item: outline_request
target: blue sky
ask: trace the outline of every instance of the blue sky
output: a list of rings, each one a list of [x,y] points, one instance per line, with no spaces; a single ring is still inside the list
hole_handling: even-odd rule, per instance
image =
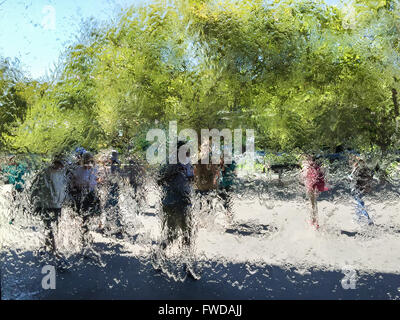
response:
[[[135,3],[142,3],[146,0],[0,0],[0,56],[14,58],[18,58],[24,68],[32,77],[36,78],[45,75],[46,71],[56,62],[67,41],[71,40],[79,28],[81,20],[92,16],[98,19],[106,20],[116,15],[119,9]],[[54,15],[55,19],[51,19]]]
[[[19,59],[24,70],[34,78],[43,77],[54,64],[68,41],[72,39],[79,28],[81,20],[93,17],[102,20],[106,20],[116,15],[121,9],[133,4],[145,3],[151,0],[0,0],[0,56]],[[327,3],[337,3],[339,0],[328,0]]]

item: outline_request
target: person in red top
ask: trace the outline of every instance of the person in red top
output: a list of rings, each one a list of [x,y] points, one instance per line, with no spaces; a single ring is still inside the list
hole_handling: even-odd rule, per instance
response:
[[[317,162],[315,156],[307,155],[304,159],[302,165],[302,173],[304,184],[306,188],[306,192],[311,202],[312,208],[311,224],[317,229],[319,228],[317,216],[318,211],[317,206],[317,199],[320,192],[327,191],[328,189],[325,183],[325,176],[324,172],[321,167]]]

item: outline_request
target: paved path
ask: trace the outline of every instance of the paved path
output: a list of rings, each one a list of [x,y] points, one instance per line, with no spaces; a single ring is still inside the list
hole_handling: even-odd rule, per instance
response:
[[[400,294],[400,203],[395,193],[389,192],[380,197],[376,195],[366,199],[370,214],[376,224],[373,228],[354,222],[354,208],[349,196],[336,190],[335,196],[328,194],[320,198],[319,205],[321,231],[316,232],[307,223],[309,206],[301,194],[291,195],[285,187],[272,189],[261,199],[244,194],[238,194],[234,201],[233,220],[229,219],[216,201],[216,211],[196,212],[197,228],[195,254],[201,278],[198,282],[187,279],[183,282],[172,278],[185,278],[185,273],[172,262],[179,257],[179,246],[169,248],[170,276],[156,271],[149,262],[151,253],[160,237],[161,225],[157,209],[157,193],[149,187],[148,209],[141,215],[132,214],[135,204],[125,195],[121,196],[120,202],[125,222],[130,225],[131,239],[115,240],[105,237],[93,230],[94,250],[101,255],[104,265],[100,266],[91,260],[79,261],[79,220],[72,218],[68,210],[64,210],[57,239],[61,251],[69,257],[71,268],[57,276],[57,290],[44,292],[40,287],[42,262],[33,254],[43,243],[43,227],[39,221],[29,216],[18,219],[11,225],[7,223],[11,214],[7,193],[7,186],[3,186],[0,199],[0,243],[2,266],[2,285],[4,298],[32,299],[37,298],[164,298],[210,299],[219,298],[245,299],[286,298],[333,298],[355,298],[398,299]],[[347,266],[358,272],[357,289],[345,291],[339,282],[344,276],[342,269]]]

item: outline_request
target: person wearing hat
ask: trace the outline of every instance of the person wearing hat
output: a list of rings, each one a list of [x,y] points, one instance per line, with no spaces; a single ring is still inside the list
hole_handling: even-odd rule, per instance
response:
[[[32,184],[31,200],[34,210],[34,214],[38,214],[41,218],[45,225],[46,234],[45,249],[54,253],[55,253],[56,249],[54,234],[52,227],[51,228],[52,223],[55,223],[57,228],[63,205],[67,197],[67,187],[68,183],[65,164],[62,155],[57,155],[53,160],[50,166],[38,173]]]
[[[82,158],[83,154],[87,152],[83,147],[77,147],[75,150],[75,156],[77,160],[80,160]]]

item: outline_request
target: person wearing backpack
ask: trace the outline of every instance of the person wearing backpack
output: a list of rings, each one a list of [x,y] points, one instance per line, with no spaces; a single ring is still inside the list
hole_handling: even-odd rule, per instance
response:
[[[68,183],[67,179],[66,170],[62,156],[56,156],[53,160],[51,165],[38,173],[32,184],[31,199],[34,214],[38,214],[44,223],[46,232],[45,243],[45,250],[55,253],[56,249],[54,233],[51,225],[55,222],[55,227],[58,228],[58,223],[60,218],[63,205],[67,197],[67,187]]]

